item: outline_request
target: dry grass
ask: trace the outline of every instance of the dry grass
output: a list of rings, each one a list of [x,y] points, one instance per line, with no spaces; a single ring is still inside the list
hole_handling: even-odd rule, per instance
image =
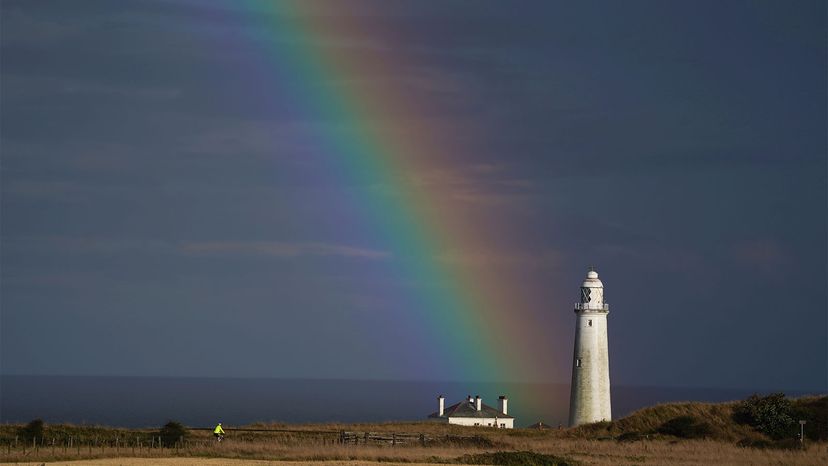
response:
[[[745,425],[739,425],[733,422],[732,415],[735,403],[711,403],[688,402],[680,403],[661,404],[639,410],[622,419],[609,423],[598,423],[567,430],[567,435],[589,438],[603,435],[614,436],[627,432],[653,433],[664,423],[677,417],[688,415],[706,422],[710,424],[712,432],[711,437],[723,441],[735,442],[744,439],[757,439],[763,437],[749,426]]]
[[[452,464],[465,455],[499,451],[504,452],[530,451],[566,458],[584,465],[699,465],[722,464],[745,465],[828,465],[828,442],[807,442],[807,450],[758,449],[736,446],[739,440],[764,438],[749,427],[735,424],[732,420],[733,403],[675,403],[645,408],[617,421],[561,430],[499,429],[465,427],[427,422],[366,424],[319,424],[305,425],[257,424],[250,427],[270,430],[265,432],[247,432],[228,430],[228,439],[217,445],[209,431],[193,431],[185,449],[150,449],[142,439],[143,449],[123,444],[125,440],[135,442],[139,437],[150,438],[152,431],[80,426],[47,426],[47,430],[80,439],[81,447],[70,448],[42,446],[36,451],[19,449],[8,451],[8,443],[0,443],[0,460],[12,464],[31,464],[102,465],[142,466],[149,465],[282,465],[310,463],[324,465]],[[393,446],[388,444],[340,444],[339,431],[402,433],[421,433],[436,440],[423,445],[418,442]],[[654,433],[665,421],[687,414],[710,423],[713,438],[704,440],[679,439]],[[612,439],[621,433],[637,432],[643,434],[641,440],[623,442]],[[0,426],[0,441],[7,442],[19,426]],[[110,446],[89,447],[92,438],[108,441]],[[113,448],[115,437],[120,438],[119,448]],[[820,411],[826,400],[816,399]]]
[[[258,460],[246,460],[219,458],[210,459],[200,458],[156,458],[152,459],[144,458],[115,458],[108,459],[85,460],[65,462],[49,463],[50,466],[180,466],[220,466],[224,465],[233,466],[296,466],[308,464],[304,461],[280,461]],[[314,463],[315,466],[391,466],[395,464],[409,466],[438,466],[440,463],[381,463],[369,461],[327,461]],[[13,464],[21,466],[41,466],[42,463],[0,463],[1,464]]]
[[[505,433],[497,430],[466,428],[463,434],[485,433],[497,444],[497,448],[482,448],[458,445],[426,446],[342,445],[323,441],[307,439],[303,442],[295,438],[286,442],[263,439],[242,441],[230,438],[221,444],[209,443],[180,451],[172,449],[146,450],[133,455],[129,448],[107,448],[93,452],[92,458],[82,449],[80,458],[73,452],[52,456],[48,449],[43,449],[35,455],[1,455],[0,461],[11,461],[3,464],[40,464],[46,461],[63,461],[67,465],[121,465],[125,466],[218,464],[239,465],[276,465],[313,463],[327,465],[408,464],[444,464],[453,462],[464,454],[492,451],[531,451],[565,457],[586,465],[698,465],[721,464],[748,465],[781,464],[816,465],[828,464],[828,445],[823,443],[813,444],[805,451],[741,448],[732,443],[708,440],[674,440],[662,439],[627,442],[567,437],[558,432],[517,431]],[[80,461],[68,461],[85,457]]]

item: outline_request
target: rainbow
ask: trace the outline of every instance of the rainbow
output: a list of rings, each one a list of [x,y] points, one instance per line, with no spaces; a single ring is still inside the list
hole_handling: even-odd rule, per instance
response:
[[[370,69],[372,75],[391,75],[406,67],[404,62],[388,62],[366,48],[326,47],[318,45],[332,34],[358,37],[366,33],[376,36],[393,38],[394,32],[365,16],[347,15],[348,2],[326,2],[324,15],[308,10],[320,4],[313,2],[251,2],[241,20],[252,24],[250,42],[258,47],[262,60],[257,71],[290,94],[295,112],[334,122],[331,129],[314,135],[331,178],[344,185],[380,184],[384,190],[360,189],[349,201],[359,214],[355,220],[370,226],[393,255],[394,273],[417,286],[409,291],[410,308],[421,310],[405,315],[405,325],[420,336],[420,351],[427,363],[471,381],[510,381],[539,380],[538,372],[544,370],[530,345],[546,334],[522,310],[525,304],[518,289],[503,281],[496,267],[475,267],[474,272],[440,258],[460,248],[486,251],[491,239],[508,233],[505,229],[483,221],[473,212],[459,212],[443,199],[451,194],[413,181],[444,166],[446,157],[469,148],[453,147],[445,133],[450,130],[424,117],[428,112],[428,102],[416,101],[397,85],[384,83],[366,91],[364,87],[331,85],[332,78],[348,79]]]

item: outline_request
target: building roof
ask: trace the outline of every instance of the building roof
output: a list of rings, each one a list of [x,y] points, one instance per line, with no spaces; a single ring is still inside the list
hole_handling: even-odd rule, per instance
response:
[[[513,419],[513,417],[505,414],[497,409],[487,405],[481,402],[481,411],[475,410],[475,403],[465,400],[445,408],[443,416],[439,416],[437,412],[430,414],[428,418],[440,418],[445,419],[450,417],[475,418],[492,418]]]

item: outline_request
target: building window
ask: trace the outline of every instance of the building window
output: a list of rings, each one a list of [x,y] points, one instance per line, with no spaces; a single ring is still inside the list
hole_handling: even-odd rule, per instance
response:
[[[591,327],[592,327],[593,323],[594,322],[590,319],[589,321],[588,319],[588,326]]]
[[[506,428],[506,424],[505,423],[501,423],[500,426],[502,428]]]
[[[577,358],[576,361],[576,367],[580,367],[582,366],[582,362],[581,358]]]
[[[480,423],[474,423],[474,426],[480,426]]]
[[[487,423],[487,426],[490,427],[492,426],[492,423]]]

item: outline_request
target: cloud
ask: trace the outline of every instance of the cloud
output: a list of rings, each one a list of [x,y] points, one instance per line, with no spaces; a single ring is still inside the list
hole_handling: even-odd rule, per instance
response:
[[[5,30],[3,35],[6,45],[10,42],[18,44],[35,45],[40,45],[62,40],[74,35],[89,25],[90,21],[75,17],[63,17],[59,19],[47,19],[25,11],[21,8],[6,8],[3,26]]]
[[[276,257],[322,256],[335,256],[373,260],[381,260],[390,257],[389,252],[340,244],[316,242],[290,242],[268,241],[205,241],[203,242],[189,242],[181,243],[176,247],[181,252],[192,255],[215,255],[219,254],[244,255],[260,255]]]
[[[3,244],[7,251],[32,251],[61,252],[73,254],[159,253],[164,254],[177,254],[189,256],[216,256],[220,255],[257,256],[288,258],[304,256],[327,256],[371,260],[384,260],[392,255],[385,251],[337,243],[314,242],[266,241],[175,241],[105,238],[59,237],[3,238]]]
[[[531,195],[535,185],[531,180],[511,176],[504,165],[483,163],[471,165],[467,167],[433,169],[418,172],[409,176],[409,181],[415,188],[444,193],[443,197],[463,203],[485,206],[522,206]]]
[[[554,250],[534,251],[503,251],[481,250],[465,250],[455,249],[444,252],[436,258],[440,261],[447,264],[468,267],[515,267],[536,269],[553,267],[560,264],[562,259],[562,254]]]
[[[249,156],[257,156],[284,161],[288,159],[297,163],[308,163],[309,155],[319,144],[318,135],[341,131],[345,125],[327,122],[293,121],[274,120],[260,121],[238,118],[201,118],[199,129],[187,135],[185,140],[180,141],[180,147],[188,153],[199,155],[225,155],[229,154]]]
[[[786,270],[793,261],[789,253],[777,242],[765,239],[746,241],[733,245],[732,250],[733,256],[737,262],[743,266],[753,269],[758,270],[765,275],[777,275]]]
[[[38,237],[2,238],[3,247],[5,252],[21,252],[25,253],[40,252],[51,254],[57,253],[78,254],[101,254],[163,252],[171,253],[176,250],[170,242],[158,240],[152,240],[132,239],[59,236],[36,236]]]

